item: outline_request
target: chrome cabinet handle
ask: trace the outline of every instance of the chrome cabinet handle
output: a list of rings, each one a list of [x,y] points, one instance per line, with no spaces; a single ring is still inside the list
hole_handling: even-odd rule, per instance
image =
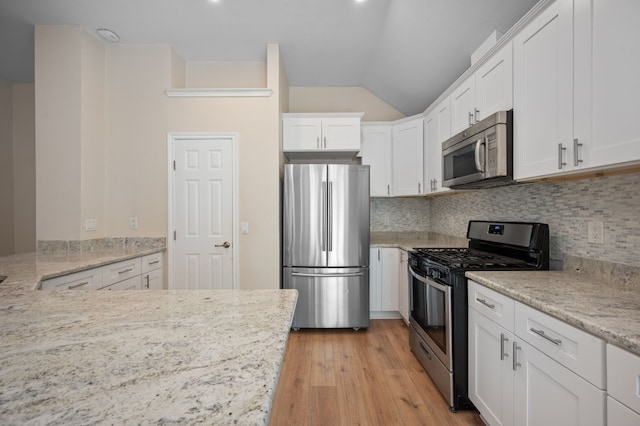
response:
[[[574,166],[579,166],[579,164],[583,162],[583,160],[579,158],[579,148],[583,146],[583,144],[578,142],[580,141],[576,138],[575,140],[574,138]]]
[[[321,137],[317,136],[316,146],[319,150],[321,148],[320,143],[320,138]]]
[[[131,268],[127,268],[127,269],[120,271],[117,273],[121,274],[133,271],[135,269]]]
[[[387,188],[387,194],[390,195],[390,186],[388,183]]]
[[[512,357],[513,362],[512,365],[513,371],[517,371],[517,367],[521,366],[521,362],[520,364],[517,360],[517,351],[521,349],[523,349],[516,344],[515,340],[513,343],[513,349],[512,354],[513,352],[513,359]]]
[[[509,339],[505,337],[504,333],[501,333],[500,354],[500,360],[503,361],[505,357],[508,357],[508,353],[505,353],[504,346],[505,346],[505,342],[508,342]]]
[[[68,288],[69,290],[81,287],[89,284],[89,282],[84,282],[74,285],[70,285]]]
[[[542,337],[557,346],[560,346],[562,342],[561,339],[556,339],[549,336],[545,334],[544,330],[538,330],[530,327],[530,331]]]
[[[222,244],[216,244],[215,247],[222,247],[226,249],[230,247],[230,243],[227,241],[226,241]]]
[[[468,124],[469,126],[473,125],[474,116],[473,112],[469,112],[468,115]]]
[[[150,265],[156,264],[160,262],[159,260],[155,260],[147,263]]]
[[[146,278],[146,284],[145,286],[148,290],[150,287],[150,276],[147,274],[145,278]]]
[[[567,164],[561,160],[563,160],[563,151],[565,151],[567,149],[563,147],[562,143],[559,143],[558,146],[558,169],[561,169]]]
[[[327,145],[326,136],[322,139],[324,139],[324,149],[328,148],[327,147]]]
[[[478,123],[480,121],[479,118],[479,112],[480,112],[478,108],[475,108],[474,113],[475,123]]]
[[[482,304],[490,308],[490,309],[494,309],[496,305],[488,303],[485,299],[476,298],[476,302],[477,301]]]
[[[421,192],[421,184],[422,183],[418,182],[418,194],[422,193]]]

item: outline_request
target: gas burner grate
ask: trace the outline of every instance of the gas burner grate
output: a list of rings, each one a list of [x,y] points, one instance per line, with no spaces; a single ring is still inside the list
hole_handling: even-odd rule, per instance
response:
[[[494,269],[507,268],[512,269],[527,268],[531,268],[531,264],[525,261],[515,258],[510,257],[468,248],[415,248],[414,251],[421,257],[427,260],[438,263],[444,266],[452,268],[477,269]]]

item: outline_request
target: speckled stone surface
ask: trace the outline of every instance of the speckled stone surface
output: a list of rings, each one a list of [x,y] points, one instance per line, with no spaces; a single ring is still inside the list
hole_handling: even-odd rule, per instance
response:
[[[298,293],[291,290],[80,291],[42,292],[33,289],[42,277],[58,275],[150,253],[158,250],[119,250],[115,253],[51,255],[27,254],[0,258],[0,274],[9,276],[0,286],[0,423],[9,425],[38,424],[66,425],[107,424],[266,424],[284,352]]]
[[[466,277],[530,306],[604,339],[605,341],[640,355],[640,292],[635,285],[618,285],[606,279],[606,274],[583,273],[567,270],[566,271],[492,272],[467,272]]]
[[[391,247],[400,248],[408,251],[418,247],[468,247],[468,239],[464,238],[441,234],[430,232],[372,232],[370,235],[370,245],[374,247]]]

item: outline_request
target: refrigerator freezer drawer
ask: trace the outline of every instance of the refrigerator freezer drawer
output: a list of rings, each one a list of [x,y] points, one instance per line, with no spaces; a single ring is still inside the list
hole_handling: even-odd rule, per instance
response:
[[[284,268],[283,285],[285,289],[298,289],[298,300],[291,328],[367,328],[369,324],[369,268]]]

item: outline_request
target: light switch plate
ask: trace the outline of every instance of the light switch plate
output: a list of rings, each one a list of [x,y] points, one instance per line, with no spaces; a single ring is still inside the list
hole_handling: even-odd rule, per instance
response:
[[[242,222],[241,225],[241,233],[243,234],[247,234],[249,233],[249,229],[248,222]]]

